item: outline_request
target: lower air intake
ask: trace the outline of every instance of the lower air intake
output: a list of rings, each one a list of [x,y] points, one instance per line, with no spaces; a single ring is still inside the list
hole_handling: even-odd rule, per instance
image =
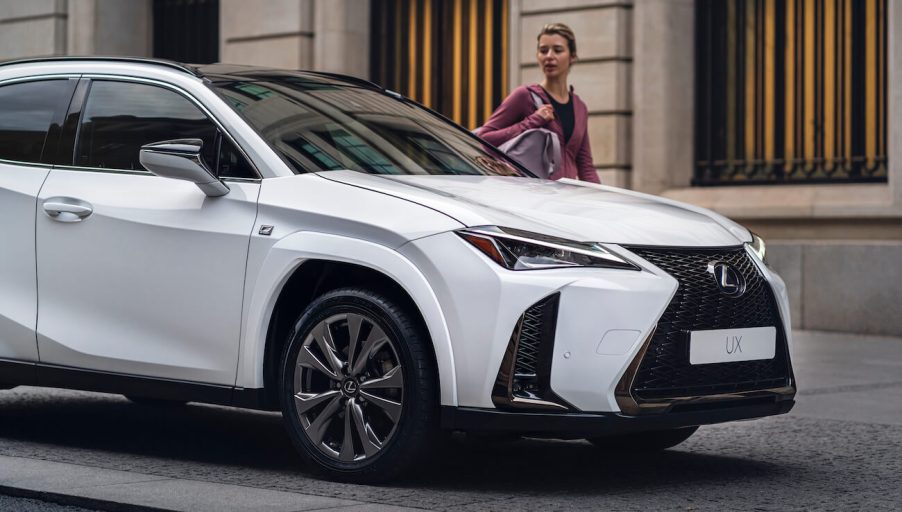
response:
[[[568,409],[550,389],[550,374],[560,293],[555,293],[530,306],[519,319],[514,329],[493,390],[493,402],[496,406],[504,408],[537,408],[563,410]]]

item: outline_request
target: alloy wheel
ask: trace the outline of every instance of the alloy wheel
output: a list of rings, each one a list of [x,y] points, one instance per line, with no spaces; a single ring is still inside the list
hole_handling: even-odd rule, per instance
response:
[[[310,330],[298,352],[294,377],[293,395],[294,407],[304,433],[312,444],[324,455],[341,462],[357,462],[376,456],[387,444],[395,433],[403,409],[404,381],[403,369],[394,343],[380,326],[367,316],[356,313],[342,313],[327,317]]]

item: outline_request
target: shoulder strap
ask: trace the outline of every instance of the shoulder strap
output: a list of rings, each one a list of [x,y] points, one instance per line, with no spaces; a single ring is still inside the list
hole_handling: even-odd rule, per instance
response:
[[[531,90],[529,90],[529,92],[533,100],[536,109],[539,109],[544,103],[544,102],[538,94]]]

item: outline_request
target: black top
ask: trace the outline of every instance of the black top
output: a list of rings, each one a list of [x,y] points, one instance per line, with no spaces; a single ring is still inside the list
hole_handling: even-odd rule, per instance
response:
[[[564,143],[566,144],[569,140],[573,132],[575,123],[574,110],[572,98],[572,93],[567,103],[558,103],[551,94],[545,91],[548,98],[555,111],[555,115],[560,119],[564,135]]]

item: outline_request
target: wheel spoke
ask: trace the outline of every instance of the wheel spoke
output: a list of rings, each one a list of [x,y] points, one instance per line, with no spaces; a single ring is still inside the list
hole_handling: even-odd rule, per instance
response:
[[[363,371],[369,358],[373,356],[388,340],[383,330],[374,324],[367,338],[363,343],[360,353],[354,363],[351,374],[357,376]]]
[[[366,422],[361,407],[355,402],[351,404],[354,422],[356,426],[356,431],[358,438],[364,449],[366,456],[370,456],[374,455],[381,449],[382,445],[371,428]]]
[[[400,366],[396,366],[384,374],[384,377],[362,382],[359,387],[363,390],[371,389],[403,388],[403,375]]]
[[[389,400],[363,391],[361,391],[360,396],[366,401],[384,410],[391,420],[395,423],[399,421],[402,406],[401,403]]]
[[[328,363],[336,375],[340,375],[343,367],[343,361],[338,357],[337,353],[329,324],[327,321],[323,321],[312,333],[320,349],[327,359]]]
[[[298,357],[298,365],[318,371],[324,374],[332,380],[340,380],[339,373],[330,368],[310,351],[309,347],[303,346],[300,350]]]
[[[299,414],[304,414],[311,409],[323,403],[328,400],[340,395],[340,392],[332,390],[317,394],[315,393],[298,393],[294,395],[296,409]]]
[[[355,356],[356,352],[363,320],[361,316],[354,314],[348,314],[347,319],[349,335],[348,364],[350,368],[353,368],[355,363]]]
[[[343,461],[353,461],[355,457],[353,441],[353,428],[352,415],[353,399],[349,399],[345,404],[344,425],[344,433],[339,459]]]
[[[308,436],[313,443],[319,445],[322,441],[331,420],[341,407],[340,396],[334,396],[331,402],[329,402],[316,418],[305,430]]]

